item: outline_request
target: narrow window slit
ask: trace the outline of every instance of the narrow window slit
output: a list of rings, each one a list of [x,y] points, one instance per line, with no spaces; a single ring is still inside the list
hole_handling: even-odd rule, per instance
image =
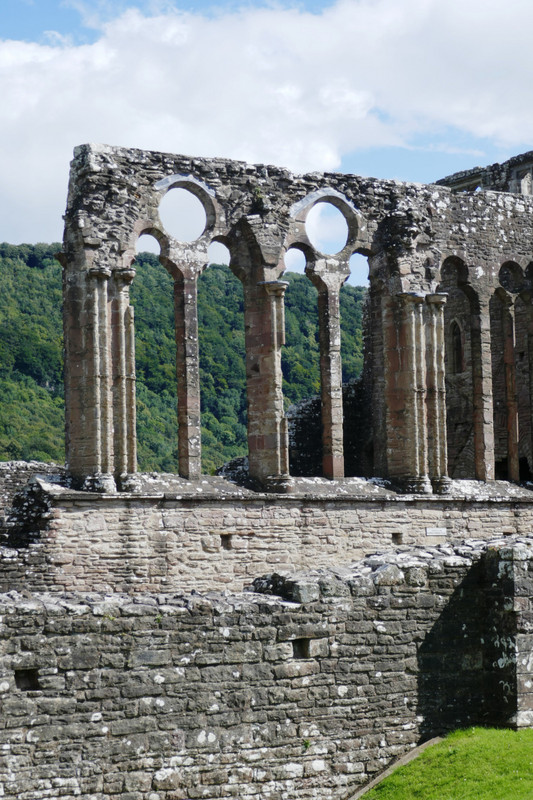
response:
[[[22,691],[34,691],[42,689],[39,683],[38,669],[19,669],[15,671],[15,683],[18,689]]]
[[[310,658],[310,640],[306,638],[302,638],[293,640],[293,654],[294,658],[299,659],[306,659]]]

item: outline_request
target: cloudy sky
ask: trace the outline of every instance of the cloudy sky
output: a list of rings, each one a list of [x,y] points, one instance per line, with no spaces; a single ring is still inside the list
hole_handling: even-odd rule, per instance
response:
[[[89,141],[206,156],[221,156],[286,166],[296,171],[332,170],[426,182],[474,165],[492,163],[533,147],[533,90],[530,41],[533,24],[532,0],[251,0],[159,0],[0,0],[0,241],[58,241],[61,237],[69,164],[74,145]]]

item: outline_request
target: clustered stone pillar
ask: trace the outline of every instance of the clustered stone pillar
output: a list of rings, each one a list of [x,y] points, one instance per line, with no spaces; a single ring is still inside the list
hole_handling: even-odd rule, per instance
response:
[[[434,489],[443,492],[449,483],[447,476],[447,445],[446,412],[445,363],[444,308],[447,298],[445,294],[438,293],[426,295],[427,307],[429,311],[428,328],[427,369],[427,384],[428,388],[427,399],[429,455],[429,473]]]
[[[507,303],[501,305],[504,352],[505,386],[505,392],[507,423],[507,441],[508,475],[509,480],[519,481],[518,420],[518,404],[516,386],[515,361],[515,331],[514,308],[509,297]]]
[[[472,314],[471,335],[472,367],[473,371],[473,414],[474,436],[475,471],[477,480],[488,481],[494,479],[494,430],[492,384],[492,368],[491,345],[490,316],[489,303],[480,301],[476,313]]]
[[[112,477],[114,459],[112,414],[113,406],[110,366],[110,355],[109,336],[110,325],[109,302],[109,279],[112,271],[104,267],[93,267],[88,270],[90,312],[90,347],[92,355],[92,375],[88,382],[93,387],[93,404],[86,410],[92,412],[89,419],[85,419],[89,435],[92,430],[92,465],[91,474],[104,489],[114,489]]]
[[[246,366],[247,384],[249,465],[250,475],[266,488],[285,488],[288,478],[288,436],[283,404],[281,358],[281,348],[285,341],[284,324],[284,294],[288,284],[283,281],[262,281],[254,284],[250,282],[244,285],[245,305]]]
[[[444,370],[443,306],[446,301],[446,295],[414,293],[399,293],[384,305],[384,315],[387,427],[387,463],[389,475],[405,491],[428,493],[434,488],[443,492],[447,485],[446,425]]]

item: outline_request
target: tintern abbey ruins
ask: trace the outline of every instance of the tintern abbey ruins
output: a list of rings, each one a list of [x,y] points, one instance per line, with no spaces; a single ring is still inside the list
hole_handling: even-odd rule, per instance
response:
[[[0,796],[9,800],[293,800],[349,800],[396,759],[432,737],[472,724],[533,727],[533,152],[424,185],[332,173],[293,174],[277,167],[96,145],[77,147],[71,167],[62,251],[65,349],[66,467],[18,462],[0,464]],[[197,286],[212,241],[227,246],[231,270],[243,284],[248,422],[248,459],[213,476],[202,475]],[[174,279],[179,475],[139,474],[136,453],[135,319],[128,292],[136,274],[136,244],[147,233],[160,243],[160,263]],[[284,342],[285,255],[292,247],[304,253],[306,274],[318,291],[321,398],[286,415],[280,362]],[[354,388],[342,387],[339,296],[355,252],[369,259],[364,371]],[[205,230],[193,243],[175,240],[158,215],[162,197],[178,187],[197,197],[206,213]],[[340,210],[349,231],[344,248],[333,256],[318,251],[305,230],[308,213],[321,202]]]

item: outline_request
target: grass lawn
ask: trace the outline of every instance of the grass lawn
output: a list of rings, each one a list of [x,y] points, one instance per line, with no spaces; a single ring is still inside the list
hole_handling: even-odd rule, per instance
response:
[[[429,748],[409,764],[400,768],[364,796],[364,800],[533,800],[533,730],[518,731],[474,728],[451,733],[443,742]]]

